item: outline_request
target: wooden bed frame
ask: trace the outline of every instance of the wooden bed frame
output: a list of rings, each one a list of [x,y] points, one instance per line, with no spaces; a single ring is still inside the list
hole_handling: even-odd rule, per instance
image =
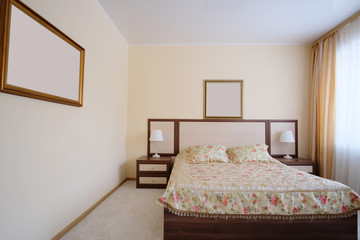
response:
[[[161,129],[164,136],[164,142],[156,142],[156,149],[152,147],[153,142],[148,141],[147,151],[149,157],[156,152],[165,156],[176,156],[182,148],[186,147],[187,142],[183,143],[184,138],[187,141],[195,135],[198,134],[204,134],[204,130],[207,130],[208,137],[213,144],[212,139],[216,138],[217,144],[222,144],[230,146],[239,146],[236,144],[247,144],[264,143],[269,146],[268,152],[274,157],[280,157],[286,155],[279,148],[278,138],[281,130],[293,130],[295,140],[292,151],[290,155],[296,158],[298,157],[298,120],[250,120],[228,119],[148,119],[148,140],[150,137],[150,133],[152,129]],[[196,139],[196,144],[208,144],[204,138]],[[222,128],[226,128],[227,132],[223,134],[218,130]],[[243,135],[242,133],[239,139],[239,131],[246,131],[247,135]],[[251,133],[255,131],[256,136],[252,138]],[[233,133],[229,132],[233,126],[235,131]],[[208,127],[199,129],[198,126],[203,126]],[[189,136],[189,131],[195,132]],[[242,129],[240,125],[247,125]]]
[[[204,218],[186,217],[174,215],[166,209],[164,211],[164,240],[197,239],[195,240],[226,239],[243,239],[290,240],[299,240],[312,239],[316,240],[345,239],[357,239],[357,218],[354,216],[348,218],[332,219],[305,219],[283,220],[263,219],[259,220],[249,219],[232,219]]]
[[[166,209],[164,209],[164,240],[177,239],[194,239],[198,240],[213,239],[288,239],[357,239],[357,215],[345,218],[307,219],[280,220],[268,219],[242,219],[202,218],[179,216],[171,213]],[[295,139],[295,143],[293,157],[297,157],[298,152],[297,129],[297,120],[235,120],[231,119],[211,120],[207,119],[203,120],[197,119],[148,119],[148,135],[151,129],[162,129],[168,137],[168,143],[164,143],[162,155],[167,155],[172,156],[177,154],[181,149],[186,147],[186,142],[189,141],[189,129],[182,131],[182,125],[186,126],[189,123],[196,123],[191,130],[190,137],[197,133],[204,134],[204,130],[199,127],[202,123],[207,126],[215,126],[208,123],[219,123],[216,127],[223,126],[228,129],[227,123],[259,123],[264,132],[255,140],[250,140],[249,144],[255,141],[269,145],[269,152],[273,157],[277,156],[274,149],[272,149],[273,137],[271,130],[272,123],[283,123],[288,127],[294,125]],[[206,144],[208,140],[200,138],[196,144]],[[221,139],[226,141],[230,137],[227,132],[224,137],[220,134]],[[150,143],[148,144],[148,154],[152,154]],[[241,134],[241,138],[248,138],[248,135]],[[212,134],[213,129],[208,129],[208,132]],[[219,135],[216,135],[216,139],[218,140]],[[234,141],[233,146],[237,146]]]

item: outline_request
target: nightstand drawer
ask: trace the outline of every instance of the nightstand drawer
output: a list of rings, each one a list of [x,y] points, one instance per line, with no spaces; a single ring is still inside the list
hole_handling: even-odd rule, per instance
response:
[[[313,173],[313,166],[303,166],[291,165],[291,167],[293,167],[299,170],[301,170],[309,173]]]
[[[166,172],[167,170],[167,164],[139,164],[139,171],[155,171],[162,172],[160,171]]]
[[[167,184],[167,177],[139,177],[139,184]]]
[[[275,158],[278,160],[282,163],[294,168],[307,172],[307,173],[316,174],[317,169],[316,164],[316,162],[308,159],[300,158],[292,158],[288,159],[282,158]]]

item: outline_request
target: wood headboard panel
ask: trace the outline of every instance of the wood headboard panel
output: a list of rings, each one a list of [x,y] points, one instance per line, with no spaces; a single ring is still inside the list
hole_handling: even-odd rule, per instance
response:
[[[245,145],[249,144],[264,143],[269,146],[269,153],[274,157],[284,155],[283,147],[279,141],[281,131],[286,130],[292,130],[295,138],[295,142],[291,147],[291,154],[294,158],[298,156],[297,137],[297,120],[245,120],[223,119],[148,119],[148,140],[150,137],[150,133],[152,129],[161,129],[163,134],[164,142],[156,142],[156,145],[148,141],[148,155],[151,155],[157,151],[160,155],[177,155],[183,149],[191,145],[206,144],[222,144],[228,147]]]
[[[259,121],[255,122],[251,121],[233,122],[201,122],[185,121],[183,122],[179,122],[179,151],[180,151],[192,145],[203,144],[221,144],[227,147],[239,146],[244,145],[260,143],[268,144],[268,137],[266,133],[267,124],[266,121]]]

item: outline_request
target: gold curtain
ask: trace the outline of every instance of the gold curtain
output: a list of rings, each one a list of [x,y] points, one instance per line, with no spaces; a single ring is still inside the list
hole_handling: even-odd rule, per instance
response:
[[[321,177],[331,178],[333,162],[335,123],[335,65],[336,31],[334,33],[328,36],[321,41],[313,45],[312,54],[310,89],[310,117],[311,121],[310,126],[310,150],[311,158],[317,162],[318,167],[318,171]]]

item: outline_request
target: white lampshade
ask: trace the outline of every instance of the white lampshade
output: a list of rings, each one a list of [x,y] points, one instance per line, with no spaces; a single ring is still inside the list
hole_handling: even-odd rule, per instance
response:
[[[293,134],[291,130],[285,130],[287,131],[282,131],[280,137],[280,142],[287,143],[291,143],[295,142],[295,140]]]
[[[151,130],[150,141],[163,141],[163,137],[162,132],[161,130]]]

